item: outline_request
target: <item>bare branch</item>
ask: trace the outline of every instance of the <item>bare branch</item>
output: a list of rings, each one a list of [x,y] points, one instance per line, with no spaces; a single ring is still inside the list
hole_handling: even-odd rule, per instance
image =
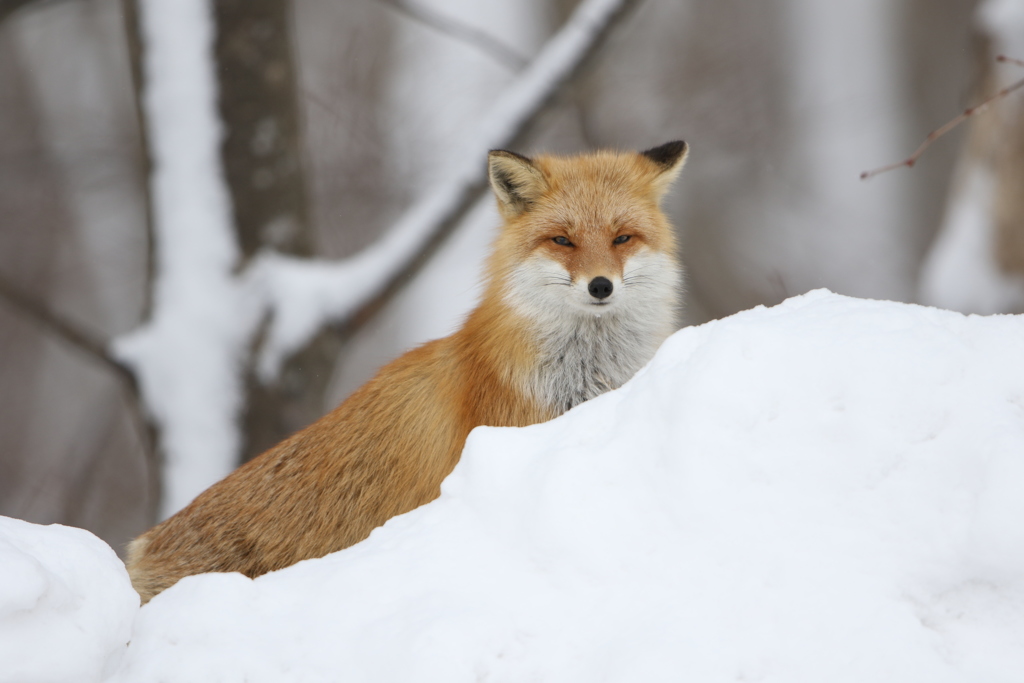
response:
[[[342,332],[346,337],[384,307],[421,269],[487,190],[486,165],[483,159],[484,150],[517,146],[546,108],[589,65],[610,34],[639,0],[585,0],[533,61],[496,102],[489,116],[485,117],[477,144],[467,146],[468,152],[449,179],[426,193],[381,240],[352,258],[333,263],[296,259],[269,253],[255,261],[249,275],[261,281],[274,317],[259,359],[259,372],[265,382],[274,376],[283,359],[303,347],[322,325],[332,320],[343,325]],[[297,296],[310,305],[296,307],[289,304]]]
[[[49,6],[76,0],[0,0],[0,24],[12,16],[18,11],[30,6],[34,9],[42,9]]]
[[[63,341],[79,350],[111,371],[118,379],[124,393],[128,409],[139,430],[139,437],[142,443],[147,467],[147,483],[149,506],[148,515],[151,521],[156,521],[157,505],[159,501],[159,458],[157,454],[155,427],[145,414],[134,373],[110,355],[106,343],[49,308],[42,302],[4,276],[0,274],[0,299],[5,300],[21,313]]]
[[[21,8],[37,1],[38,0],[0,0],[0,23],[1,23]]]
[[[149,523],[154,524],[160,521],[159,515],[162,492],[162,460],[159,447],[159,432],[156,425],[146,412],[138,384],[133,374],[128,372],[121,384],[126,406],[137,428],[146,467],[146,485],[147,495],[146,516]]]
[[[0,296],[23,314],[66,342],[82,351],[118,375],[131,374],[128,370],[108,354],[105,343],[53,311],[26,291],[0,274]]]
[[[503,65],[514,70],[522,69],[528,62],[527,58],[494,36],[456,18],[439,13],[409,0],[377,0],[394,10],[438,31],[454,39],[464,42],[485,53]]]
[[[143,42],[140,31],[138,0],[121,0],[123,26],[127,45],[132,86],[132,99],[139,138],[139,143],[135,150],[137,159],[143,178],[150,178],[153,171],[153,164],[149,152],[151,146],[147,120],[144,114],[142,98],[144,83],[142,68]],[[141,318],[147,321],[152,311],[156,261],[156,239],[154,229],[154,210],[150,184],[143,183],[142,197],[145,210],[146,251],[145,256],[145,285]]]
[[[932,143],[972,116],[982,113],[994,102],[1005,97],[1020,88],[1024,86],[1024,78],[999,91],[979,104],[969,108],[941,127],[929,133],[923,143],[907,159],[872,170],[861,173],[860,178],[866,180],[882,173],[902,167],[912,168],[920,157]],[[1024,67],[1024,61],[1003,55],[999,55],[996,59],[1000,62],[1010,62]]]

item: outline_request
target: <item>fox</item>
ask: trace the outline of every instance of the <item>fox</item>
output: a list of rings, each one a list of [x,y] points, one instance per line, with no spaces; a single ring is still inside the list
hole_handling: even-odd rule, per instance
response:
[[[330,413],[243,465],[196,497],[189,505],[129,543],[126,567],[143,604],[187,576],[209,572],[237,572],[252,578],[352,546],[390,519],[438,498],[442,481],[455,468],[470,430],[478,426],[526,426],[551,419],[592,398],[622,385],[650,360],[661,343],[675,330],[681,306],[682,270],[677,258],[674,231],[660,204],[685,163],[689,146],[679,140],[640,152],[599,151],[570,156],[538,154],[531,158],[504,149],[489,152],[486,169],[502,223],[486,265],[480,302],[454,334],[422,345],[395,359]]]

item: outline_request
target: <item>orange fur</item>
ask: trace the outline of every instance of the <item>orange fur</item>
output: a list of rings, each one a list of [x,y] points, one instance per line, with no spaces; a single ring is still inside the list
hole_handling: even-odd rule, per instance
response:
[[[388,519],[437,498],[441,482],[456,465],[468,433],[478,425],[524,426],[552,418],[580,400],[619,384],[645,362],[673,325],[678,286],[672,232],[657,203],[682,164],[686,145],[674,143],[640,154],[604,152],[567,158],[542,156],[532,160],[505,152],[491,152],[491,179],[505,223],[490,259],[484,297],[457,333],[414,349],[397,359],[328,415],[246,464],[196,498],[192,503],[130,544],[128,566],[132,582],[144,602],[188,575],[213,571],[236,571],[252,577],[354,545]],[[660,277],[667,284],[636,295],[631,309],[618,301],[629,301],[627,264],[652,263],[647,278]],[[554,296],[531,283],[537,268],[563,270],[572,282]],[[636,313],[653,300],[658,320],[650,322],[650,340],[633,345],[634,331],[625,323],[620,331],[617,315],[648,331]],[[586,282],[602,275],[622,289],[617,299],[587,301]],[[609,344],[611,362],[595,352],[591,369],[591,348],[602,353]],[[588,303],[602,304],[593,310],[609,311],[604,319],[587,308]],[[624,244],[612,243],[621,233],[631,236]],[[572,242],[570,247],[552,241],[560,235]],[[563,391],[562,383],[581,383]]]

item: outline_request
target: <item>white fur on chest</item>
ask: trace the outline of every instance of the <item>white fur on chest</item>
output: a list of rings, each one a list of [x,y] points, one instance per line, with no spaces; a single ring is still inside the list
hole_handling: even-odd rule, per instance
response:
[[[612,316],[602,315],[602,317],[566,317],[563,326],[545,341],[537,369],[537,391],[544,402],[560,413],[609,390],[617,388],[627,381],[652,357],[663,337],[654,335],[651,330],[640,329]]]

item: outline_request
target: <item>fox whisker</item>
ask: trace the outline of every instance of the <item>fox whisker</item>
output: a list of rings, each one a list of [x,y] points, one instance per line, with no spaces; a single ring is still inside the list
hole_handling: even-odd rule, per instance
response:
[[[639,284],[642,285],[646,285],[652,283],[653,279],[649,276],[641,274],[634,274],[623,277],[623,282],[624,286],[631,286]]]

